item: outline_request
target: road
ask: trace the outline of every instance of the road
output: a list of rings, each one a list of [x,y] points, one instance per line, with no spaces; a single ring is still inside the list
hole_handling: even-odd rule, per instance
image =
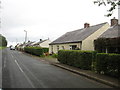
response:
[[[2,50],[0,50],[0,88],[2,88]]]
[[[73,73],[66,70],[62,69],[58,67],[52,66],[54,65],[49,64],[49,62],[42,60],[38,60],[28,55],[23,54],[22,52],[6,49],[3,50],[2,61],[2,88],[110,88],[109,86],[99,83],[95,81],[90,80],[84,77]]]

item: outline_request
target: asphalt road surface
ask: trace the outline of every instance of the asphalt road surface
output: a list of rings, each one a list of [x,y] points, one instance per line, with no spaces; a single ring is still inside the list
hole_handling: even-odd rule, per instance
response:
[[[58,67],[52,66],[54,65],[49,64],[49,62],[42,60],[38,60],[22,53],[18,51],[10,50],[7,48],[8,49],[4,49],[2,53],[2,88],[110,88],[109,86],[102,84],[92,80],[90,80],[84,77],[73,73],[66,70],[62,69]],[[1,70],[1,65],[0,68]],[[1,60],[0,62],[1,64]]]
[[[2,50],[0,50],[0,88],[2,88]]]

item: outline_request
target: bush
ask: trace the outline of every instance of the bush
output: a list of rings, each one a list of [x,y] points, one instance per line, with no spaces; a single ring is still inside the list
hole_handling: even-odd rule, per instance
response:
[[[108,64],[107,66],[107,64],[108,54],[104,53],[98,53],[96,57],[96,69],[99,74],[102,70],[102,72],[106,72]]]
[[[44,53],[45,53],[49,52],[49,48],[42,48]]]
[[[100,74],[103,74],[108,75],[114,77],[116,77],[120,79],[120,54],[113,54],[99,53],[92,51],[88,51],[72,50],[60,50],[58,53],[58,61],[64,64],[70,65],[76,67],[83,69],[88,70],[92,69],[93,70]]]
[[[26,47],[25,46],[24,51],[30,54],[37,55],[38,56],[43,55],[43,49],[39,47]]]
[[[116,77],[119,77],[120,75],[120,54],[112,54],[98,53],[96,57],[96,71],[99,73],[103,72],[104,74]]]
[[[91,68],[92,60],[93,62],[95,55],[94,57],[95,53],[94,51],[87,51],[73,50],[60,50],[58,53],[58,61],[60,61],[62,63],[77,67],[83,69],[87,70],[90,69],[91,69]]]
[[[118,38],[99,38],[94,41],[95,49],[96,50],[100,53],[105,53],[106,52],[106,48],[107,48],[107,52],[112,53],[116,53],[120,54],[120,48],[119,50],[120,42],[120,37],[116,37]],[[118,49],[116,52],[116,47]]]
[[[53,59],[54,58],[57,58],[58,56],[58,54],[52,54]]]

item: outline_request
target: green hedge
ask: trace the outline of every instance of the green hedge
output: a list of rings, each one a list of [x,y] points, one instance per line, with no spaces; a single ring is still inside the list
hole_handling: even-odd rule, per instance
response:
[[[62,63],[73,66],[83,69],[87,70],[90,69],[91,69],[92,60],[93,62],[95,58],[94,54],[95,56],[95,52],[93,51],[87,51],[73,50],[60,50],[58,53],[58,61],[60,61]]]
[[[47,48],[34,47],[26,47],[25,46],[24,51],[30,54],[36,55],[39,56],[44,55],[42,54],[48,52],[49,49]]]
[[[99,38],[94,41],[95,49],[97,51],[100,53],[105,53],[106,52],[106,48],[107,48],[107,52],[112,53],[116,53],[120,54],[120,37],[116,37],[118,38]],[[118,49],[116,52],[116,47]]]
[[[58,53],[58,61],[64,64],[70,65],[76,67],[87,70],[91,70],[90,69],[95,71],[100,74],[103,74],[108,75],[114,77],[116,77],[120,79],[120,54],[110,54],[102,53],[98,53],[94,51],[88,51],[72,50],[60,50]]]
[[[96,71],[99,73],[103,72],[104,74],[116,77],[119,77],[120,75],[120,54],[112,54],[98,53],[96,57]]]
[[[49,52],[49,48],[42,48],[44,53],[45,53]]]
[[[52,54],[53,59],[54,58],[57,58],[58,56],[58,54]]]

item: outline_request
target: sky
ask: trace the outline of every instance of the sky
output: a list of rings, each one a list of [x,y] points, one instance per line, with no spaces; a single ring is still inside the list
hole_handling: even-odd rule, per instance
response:
[[[116,9],[111,17],[106,17],[104,16],[108,13],[107,11],[109,8],[109,6],[107,7],[104,6],[98,7],[98,5],[94,5],[93,0],[2,0],[1,3],[1,7],[0,11],[1,15],[0,14],[1,20],[0,34],[1,33],[5,36],[8,42],[8,45],[20,43],[23,43],[25,40],[25,34],[24,30],[26,30],[28,35],[27,36],[27,40],[34,41],[39,41],[39,39],[48,39],[48,38],[52,41],[53,41],[59,37],[67,32],[83,28],[86,22],[90,24],[90,26],[106,22],[110,23],[110,19],[111,19],[114,17],[118,18],[118,10]]]

